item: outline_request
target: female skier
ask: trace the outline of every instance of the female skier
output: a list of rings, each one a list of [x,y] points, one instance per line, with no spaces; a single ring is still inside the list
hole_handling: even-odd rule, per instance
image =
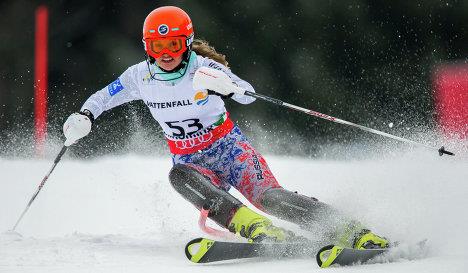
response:
[[[143,100],[163,130],[171,153],[174,165],[169,174],[169,181],[179,193],[199,209],[209,210],[209,217],[221,226],[254,242],[266,240],[277,242],[298,239],[292,232],[274,226],[268,218],[255,212],[228,193],[228,189],[233,186],[261,211],[300,225],[304,229],[323,235],[326,241],[346,247],[361,248],[388,247],[388,240],[374,234],[357,222],[347,219],[330,207],[314,198],[307,197],[282,188],[270,170],[265,160],[252,146],[235,123],[230,119],[223,100],[230,98],[242,104],[250,104],[256,99],[243,95],[245,90],[254,92],[253,87],[230,71],[225,56],[218,53],[206,41],[194,40],[193,23],[185,11],[172,5],[154,9],[145,19],[143,27],[143,42],[147,59],[130,67],[113,82],[88,98],[79,112],[71,115],[64,124],[65,145],[69,146],[88,134],[95,119],[105,111],[132,100]]]

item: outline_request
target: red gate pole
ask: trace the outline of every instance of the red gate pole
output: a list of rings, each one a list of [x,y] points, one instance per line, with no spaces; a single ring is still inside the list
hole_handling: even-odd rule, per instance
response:
[[[461,62],[460,63],[446,64],[438,65],[435,69],[433,75],[433,84],[435,92],[435,108],[437,115],[437,122],[443,134],[449,138],[463,140],[468,140],[468,65]]]
[[[48,64],[48,10],[46,6],[40,5],[35,12],[35,69],[34,92],[34,119],[35,133],[34,135],[35,139],[36,155],[43,155],[45,142],[47,131],[47,96],[48,76],[48,72],[47,68]]]

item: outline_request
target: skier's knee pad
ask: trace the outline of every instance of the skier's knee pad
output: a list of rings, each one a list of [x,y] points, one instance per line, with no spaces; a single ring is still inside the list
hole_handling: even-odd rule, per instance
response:
[[[203,207],[210,209],[209,217],[222,226],[227,227],[232,215],[242,204],[242,203],[227,192],[213,184],[209,177],[191,166],[181,164],[174,165],[169,174],[169,179],[172,185],[175,189],[180,194],[187,200],[200,210]]]
[[[289,221],[305,227],[309,225],[312,222],[317,221],[324,217],[322,216],[333,211],[333,209],[327,205],[319,201],[315,198],[306,196],[280,188],[272,188],[265,192],[262,197],[261,203],[265,211],[266,212],[275,216],[281,219]]]

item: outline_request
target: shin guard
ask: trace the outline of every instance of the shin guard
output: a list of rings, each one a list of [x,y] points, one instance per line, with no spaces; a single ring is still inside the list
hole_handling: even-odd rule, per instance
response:
[[[206,176],[194,168],[183,164],[174,165],[169,174],[169,179],[172,185],[176,190],[180,194],[187,200],[193,204],[199,210],[202,208],[209,209],[210,212],[208,216],[211,219],[221,226],[227,228],[232,216],[242,204],[241,202],[224,190],[219,188]]]
[[[280,188],[275,188],[267,191],[263,195],[261,203],[265,211],[266,212],[279,218],[296,224],[307,230],[314,230],[317,225],[322,226],[322,228],[330,228],[339,222],[340,217],[338,212],[327,204],[321,202],[314,198],[306,196]]]

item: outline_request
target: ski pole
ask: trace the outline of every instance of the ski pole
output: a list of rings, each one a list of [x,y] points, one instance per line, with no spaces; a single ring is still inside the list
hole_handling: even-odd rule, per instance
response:
[[[313,116],[337,123],[347,125],[358,128],[364,131],[376,134],[404,142],[427,148],[433,150],[437,150],[440,156],[444,154],[450,155],[454,156],[454,153],[445,150],[444,146],[437,148],[411,140],[400,137],[387,133],[374,129],[370,128],[334,117],[318,112],[287,103],[280,100],[256,93],[248,91],[245,91],[244,95],[253,97],[276,104],[277,105],[298,111]]]
[[[54,161],[54,163],[49,171],[43,179],[39,185],[38,189],[36,191],[33,195],[29,202],[17,221],[12,230],[13,232],[16,228],[23,217],[28,210],[32,203],[35,199],[44,185],[47,180],[66,151],[68,147],[64,145]]]

